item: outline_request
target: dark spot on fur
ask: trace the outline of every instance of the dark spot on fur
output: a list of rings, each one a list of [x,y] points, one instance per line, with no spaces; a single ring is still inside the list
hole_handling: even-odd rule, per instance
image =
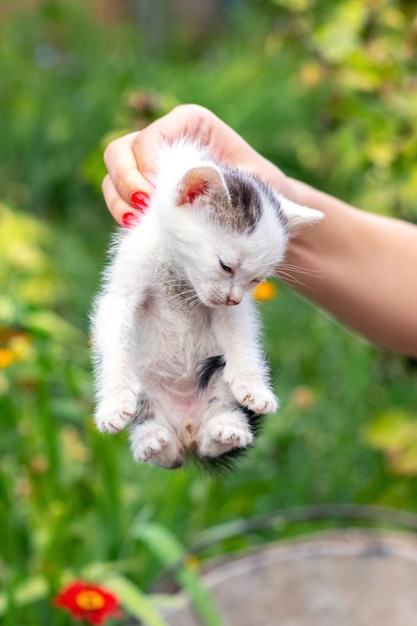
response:
[[[250,233],[254,231],[261,217],[265,201],[275,208],[277,216],[284,227],[287,223],[287,219],[281,208],[279,198],[266,184],[253,174],[222,166],[221,169],[228,193],[228,197],[219,189],[212,189],[210,195],[212,210],[212,216],[223,226],[236,232],[245,233]]]
[[[262,197],[253,180],[247,175],[235,170],[226,170],[224,173],[224,178],[230,199],[226,205],[219,205],[217,212],[218,219],[225,223],[230,228],[237,232],[252,232],[256,227],[262,213]]]
[[[211,357],[207,358],[203,363],[201,368],[198,374],[198,388],[201,392],[206,389],[212,377],[217,370],[224,368],[226,363],[223,355],[218,355]]]
[[[274,207],[278,218],[281,223],[284,227],[288,225],[288,219],[284,212],[283,212],[279,198],[272,190],[272,189],[261,180],[254,176],[252,176],[258,187],[261,191],[263,196],[267,199],[270,205]]]
[[[138,400],[137,412],[134,421],[135,424],[141,424],[151,420],[155,418],[154,412],[150,403],[146,395],[142,393],[139,397]]]

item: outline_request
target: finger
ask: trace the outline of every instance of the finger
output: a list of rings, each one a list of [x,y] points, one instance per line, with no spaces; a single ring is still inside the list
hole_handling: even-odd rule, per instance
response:
[[[142,174],[139,170],[135,155],[132,149],[132,143],[139,133],[135,132],[112,141],[107,147],[104,154],[104,160],[111,180],[116,192],[127,204],[134,205],[135,201],[131,195],[137,193],[142,193],[149,196],[152,191],[152,185]],[[109,188],[108,182],[106,182],[106,189]]]
[[[203,107],[191,104],[178,106],[168,113],[151,124],[143,131],[135,135],[132,139],[132,148],[138,169],[147,180],[152,181],[157,171],[159,153],[164,143],[185,138],[196,139],[203,145],[208,145],[210,141],[213,114]]]
[[[114,219],[121,225],[127,220],[126,216],[133,213],[134,209],[132,208],[131,204],[127,202],[120,196],[109,175],[107,175],[102,182],[102,191],[107,206]]]

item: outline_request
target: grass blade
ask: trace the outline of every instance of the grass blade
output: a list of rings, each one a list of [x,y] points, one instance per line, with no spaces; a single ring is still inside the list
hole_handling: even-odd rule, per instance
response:
[[[194,566],[190,567],[187,563],[187,555],[185,550],[175,536],[162,526],[155,524],[149,524],[137,531],[137,536],[160,561],[164,566],[169,567],[182,563],[176,570],[176,577],[178,582],[187,593],[195,609],[198,613],[202,621],[205,626],[222,626],[224,622],[217,608],[214,604],[210,595],[203,586]]]

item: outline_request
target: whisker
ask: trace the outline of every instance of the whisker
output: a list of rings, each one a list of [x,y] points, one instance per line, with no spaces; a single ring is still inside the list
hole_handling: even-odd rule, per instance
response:
[[[272,275],[277,279],[281,279],[290,284],[298,285],[302,286],[306,286],[305,282],[301,280],[293,274],[304,275],[313,278],[323,278],[323,273],[319,270],[308,270],[302,267],[287,263],[283,263],[277,267]]]
[[[320,270],[308,270],[305,268],[290,264],[284,263],[280,265],[279,265],[277,269],[278,271],[282,269],[287,270],[293,271],[297,273],[307,275],[311,277],[317,277],[319,278],[323,276],[323,272]]]
[[[191,312],[197,308],[200,302],[194,295],[187,298],[176,298],[170,301],[169,305],[175,308],[185,308],[189,312]]]
[[[294,277],[294,276],[287,272],[277,271],[275,271],[273,275],[273,276],[279,280],[281,279],[285,282],[302,286],[305,286],[305,283],[298,279]]]
[[[167,296],[167,300],[169,304],[178,308],[181,307],[185,307],[188,312],[194,312],[201,303],[194,289],[190,287],[169,295]]]

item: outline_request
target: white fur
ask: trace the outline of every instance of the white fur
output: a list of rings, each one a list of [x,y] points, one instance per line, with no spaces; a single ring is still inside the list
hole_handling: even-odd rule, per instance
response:
[[[214,457],[234,447],[245,447],[251,443],[252,435],[243,414],[236,406],[235,401],[259,414],[276,412],[277,401],[269,385],[264,359],[258,342],[259,326],[249,292],[255,287],[254,280],[262,280],[283,260],[289,234],[278,219],[275,208],[264,197],[262,219],[251,234],[237,234],[221,228],[210,219],[209,208],[177,207],[176,200],[179,183],[188,170],[199,165],[210,165],[221,174],[221,166],[212,163],[205,152],[193,144],[181,142],[163,150],[160,159],[159,174],[155,181],[156,192],[145,215],[135,227],[120,232],[115,241],[112,261],[106,272],[103,291],[97,298],[92,319],[92,326],[97,394],[95,421],[100,431],[117,432],[134,420],[141,402],[146,402],[156,417],[143,421],[135,419],[130,436],[135,459],[169,467],[183,464],[187,450],[194,449],[199,455]],[[199,394],[197,388],[198,369],[207,357],[224,354],[226,366],[213,377],[207,390]],[[233,276],[223,271],[219,264],[219,258],[234,268]],[[237,306],[224,305],[229,298],[241,303]],[[179,283],[184,280],[183,293],[179,295]]]

